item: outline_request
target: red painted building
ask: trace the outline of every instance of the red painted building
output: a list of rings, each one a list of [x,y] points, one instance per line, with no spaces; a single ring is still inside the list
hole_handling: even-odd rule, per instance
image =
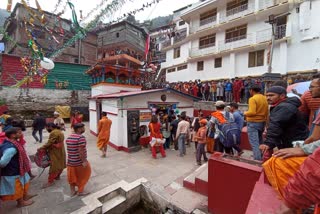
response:
[[[0,54],[0,63],[1,65],[0,70],[1,74],[0,79],[0,85],[5,86],[13,86],[25,78],[26,74],[23,70],[20,61],[21,58],[17,56],[4,54]],[[24,88],[28,87],[33,88],[44,88],[44,85],[40,82],[40,78],[35,78],[29,85],[25,84],[24,84],[20,87]]]

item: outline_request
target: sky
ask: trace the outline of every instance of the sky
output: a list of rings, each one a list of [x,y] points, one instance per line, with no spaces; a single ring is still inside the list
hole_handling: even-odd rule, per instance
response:
[[[185,6],[200,1],[198,0],[160,0],[160,2],[140,12],[135,15],[136,20],[142,21],[151,19],[160,16],[165,16],[173,13],[173,11]],[[91,10],[97,6],[101,2],[107,2],[105,6],[113,0],[70,0],[74,5],[79,18],[79,11],[82,10],[83,17]],[[114,13],[109,19],[117,20],[116,18],[123,14],[131,11],[132,10],[141,8],[144,3],[150,2],[153,0],[132,0],[127,3],[119,10]],[[52,12],[58,0],[38,0],[39,3],[43,10],[47,11]],[[66,12],[62,18],[71,19],[71,12],[69,7]],[[7,0],[0,0],[0,8],[6,9],[7,5]],[[35,7],[35,0],[29,0],[30,6]],[[62,8],[66,1],[67,0],[62,0],[62,3],[58,10],[60,12]],[[13,0],[12,11],[16,3],[21,1],[19,0]],[[105,21],[106,22],[110,21],[107,18]]]

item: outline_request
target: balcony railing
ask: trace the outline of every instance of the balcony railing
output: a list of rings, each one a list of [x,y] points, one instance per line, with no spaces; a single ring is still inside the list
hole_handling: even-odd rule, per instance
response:
[[[199,25],[194,26],[190,28],[190,33],[194,33],[201,30],[208,28],[215,25],[217,22],[217,16],[212,16],[214,17],[210,17],[206,19],[200,21]]]
[[[200,26],[201,26],[213,23],[216,21],[217,17],[218,16],[211,16],[213,17],[209,17],[200,21]]]
[[[205,48],[203,47],[192,48],[190,51],[190,57],[196,57],[204,55],[213,54],[217,52],[217,50],[216,46],[213,46],[211,45]]]
[[[167,47],[170,46],[171,46],[171,39],[164,41],[161,46],[162,49]]]
[[[255,4],[253,3],[249,3],[242,5],[233,9],[226,11],[223,13],[221,13],[220,19],[220,23],[226,22],[239,17],[249,14],[249,13],[253,13],[255,9]]]
[[[180,30],[175,33],[174,42],[175,43],[179,42],[186,38],[187,34],[187,29],[183,29],[181,30]]]
[[[245,46],[253,44],[255,44],[255,39],[254,34],[248,34],[246,35],[245,35],[233,38],[223,41],[219,41],[218,46],[219,53],[221,51],[223,51],[230,50]]]
[[[252,33],[237,37],[226,40],[223,40],[216,42],[216,46],[200,47],[190,49],[190,57],[196,57],[213,54],[216,54],[223,51],[228,51],[246,46],[257,44],[262,42],[266,42],[271,41],[272,35],[272,31],[271,26],[270,28]],[[275,39],[280,39],[286,37],[286,25],[279,25],[281,26],[277,26],[275,34]]]
[[[290,1],[286,0],[259,0],[259,9],[262,10],[260,9],[265,9],[282,3],[287,3]]]

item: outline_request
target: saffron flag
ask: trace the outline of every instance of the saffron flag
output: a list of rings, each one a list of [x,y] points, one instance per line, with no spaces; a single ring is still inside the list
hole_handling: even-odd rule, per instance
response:
[[[150,36],[148,33],[146,42],[145,47],[145,59],[147,62],[147,58],[150,46]]]

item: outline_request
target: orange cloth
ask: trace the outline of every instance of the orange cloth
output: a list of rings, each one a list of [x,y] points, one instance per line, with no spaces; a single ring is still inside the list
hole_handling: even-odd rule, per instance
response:
[[[88,164],[86,167],[80,166],[75,167],[67,166],[67,175],[69,184],[78,187],[78,192],[80,193],[84,191],[84,188],[88,181],[91,175],[91,167],[89,163]]]
[[[207,146],[206,144],[207,148],[207,152],[212,153],[214,153],[214,138],[211,138],[207,137]]]
[[[29,182],[25,184],[24,188],[19,178],[16,178],[15,185],[15,194],[13,195],[5,195],[0,197],[2,201],[12,201],[17,200],[22,198],[26,195],[27,195],[29,187]]]
[[[112,123],[112,121],[106,117],[105,116],[99,121],[98,126],[98,136],[97,147],[100,149],[104,148],[109,142],[110,138],[110,131]]]
[[[212,112],[211,115],[212,116],[216,118],[219,122],[219,123],[223,124],[227,122],[222,112],[218,111],[214,111],[216,112]]]
[[[284,189],[286,185],[287,185],[290,178],[294,176],[294,175],[299,169],[302,164],[306,159],[308,157],[296,157],[284,159],[280,158],[271,157],[268,161],[266,161],[263,165],[264,170],[269,182],[283,200],[284,196]]]

